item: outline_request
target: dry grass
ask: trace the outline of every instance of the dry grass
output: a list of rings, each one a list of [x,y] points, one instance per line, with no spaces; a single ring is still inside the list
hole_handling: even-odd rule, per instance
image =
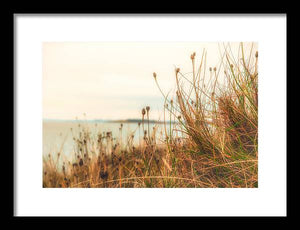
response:
[[[83,127],[78,137],[74,138],[76,145],[76,158],[71,162],[64,161],[63,165],[59,166],[50,155],[44,159],[43,187],[109,187],[118,188],[129,187],[133,188],[150,187],[202,187],[249,188],[258,187],[258,64],[258,54],[252,50],[246,59],[244,54],[242,43],[237,57],[233,57],[225,45],[220,66],[212,68],[206,68],[206,53],[204,50],[197,66],[195,53],[191,54],[192,76],[184,75],[179,68],[175,68],[176,90],[175,98],[168,97],[161,89],[158,82],[159,76],[153,72],[154,79],[165,100],[164,111],[164,117],[171,122],[164,121],[164,145],[157,144],[158,137],[156,130],[150,130],[149,121],[150,107],[142,109],[142,122],[137,129],[142,128],[143,136],[137,145],[133,145],[133,136],[129,136],[127,143],[122,143],[120,139],[114,139],[111,132],[104,134],[100,132],[96,139],[92,137],[91,133]],[[166,126],[171,126],[168,132]],[[173,125],[172,121],[178,122]]]

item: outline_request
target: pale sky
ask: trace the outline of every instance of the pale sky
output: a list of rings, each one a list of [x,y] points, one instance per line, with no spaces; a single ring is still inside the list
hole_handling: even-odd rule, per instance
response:
[[[174,66],[179,67],[183,73],[191,72],[192,68],[190,57],[191,53],[196,52],[196,61],[200,61],[203,49],[207,50],[207,68],[217,66],[220,60],[220,55],[218,43],[195,43],[189,42],[185,43],[165,42],[128,42],[98,43],[84,42],[80,43],[66,42],[49,42],[43,44],[43,119],[50,119],[83,119],[85,113],[87,119],[126,119],[141,118],[141,109],[147,105],[151,106],[150,119],[157,119],[162,118],[163,98],[157,87],[153,78],[153,72],[157,72],[157,78],[163,91],[167,92],[175,88],[175,81]],[[237,50],[239,43],[230,43],[232,51]],[[245,49],[249,49],[252,43],[244,43]]]

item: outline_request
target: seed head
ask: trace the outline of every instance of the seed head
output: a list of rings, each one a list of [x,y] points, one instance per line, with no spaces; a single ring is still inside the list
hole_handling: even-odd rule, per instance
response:
[[[143,117],[144,116],[146,112],[146,111],[143,107],[142,112]]]
[[[194,60],[196,53],[195,52],[191,55],[191,59]]]
[[[149,112],[150,108],[149,106],[146,106],[147,114]]]
[[[215,66],[213,70],[216,72],[216,68]]]
[[[99,178],[104,179],[104,180],[108,178],[108,173],[106,172],[101,171],[99,174]]]
[[[258,51],[256,51],[255,56],[257,59],[258,57]]]
[[[154,72],[153,73],[153,77],[156,79],[157,74]]]
[[[212,69],[213,68],[209,67],[209,71],[212,71]]]
[[[175,72],[176,72],[177,75],[180,71],[180,68],[176,68]]]

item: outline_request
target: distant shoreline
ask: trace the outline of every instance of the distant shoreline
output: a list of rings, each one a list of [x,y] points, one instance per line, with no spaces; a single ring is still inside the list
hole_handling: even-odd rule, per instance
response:
[[[54,119],[43,119],[43,122],[62,122],[79,123],[115,123],[142,123],[142,120],[140,119],[133,119],[115,120],[104,120],[100,119],[88,120],[72,120]],[[149,123],[154,124],[164,124],[164,121],[153,120],[149,120]],[[148,119],[147,121],[145,118],[144,123],[148,123]],[[172,121],[171,123],[177,123],[179,122]],[[166,123],[170,123],[171,122],[170,121],[166,121]]]

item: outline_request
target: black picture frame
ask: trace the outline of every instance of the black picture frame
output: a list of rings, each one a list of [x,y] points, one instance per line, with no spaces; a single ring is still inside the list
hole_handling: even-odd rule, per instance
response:
[[[280,8],[271,10],[269,9],[255,9],[247,8],[236,10],[232,9],[224,10],[217,8],[211,8],[205,9],[201,8],[195,9],[170,9],[166,8],[162,9],[154,9],[154,7],[135,9],[129,9],[125,10],[120,8],[91,9],[87,10],[64,8],[60,9],[48,8],[39,9],[33,8],[17,8],[13,7],[8,10],[6,15],[8,20],[8,41],[9,77],[9,84],[11,88],[9,95],[10,98],[9,103],[11,114],[8,118],[13,129],[10,128],[9,140],[12,140],[11,144],[12,154],[11,151],[8,158],[9,166],[9,175],[7,183],[9,188],[8,191],[8,207],[7,211],[10,223],[16,222],[19,223],[24,223],[33,221],[42,222],[48,221],[48,217],[18,217],[14,216],[14,210],[16,205],[15,200],[15,159],[14,154],[16,150],[15,146],[16,142],[16,125],[15,115],[17,111],[15,108],[16,100],[15,93],[16,95],[15,61],[16,55],[14,14],[37,14],[41,15],[46,14],[104,14],[142,14],[149,13],[158,15],[161,14],[178,14],[179,16],[182,14],[237,14],[286,14],[287,18],[287,75],[290,76],[291,67],[290,63],[291,57],[291,31],[290,26],[291,20],[287,11],[287,9]],[[103,222],[111,223],[112,221],[125,222],[129,219],[122,217],[114,217],[114,221],[109,217],[51,217],[50,219],[57,223],[64,221],[77,224],[83,221],[90,223]],[[287,217],[291,216],[290,203],[290,170],[289,170],[291,158],[289,152],[290,148],[289,133],[289,103],[290,95],[287,89],[287,176]],[[185,222],[193,223],[201,221],[201,223],[222,222],[227,222],[232,221],[232,218],[224,217],[200,217],[184,217]],[[150,221],[154,223],[163,219],[176,224],[182,221],[181,218],[175,217],[151,217]],[[287,218],[283,217],[267,217],[268,221],[274,223],[286,223]],[[142,217],[135,217],[135,222],[148,221],[149,222],[148,218]],[[233,221],[238,222],[248,220],[248,217],[238,217]],[[250,217],[255,219],[255,222],[259,222],[266,217]],[[290,82],[288,77],[287,78],[287,88]],[[129,221],[133,220],[131,217]]]

